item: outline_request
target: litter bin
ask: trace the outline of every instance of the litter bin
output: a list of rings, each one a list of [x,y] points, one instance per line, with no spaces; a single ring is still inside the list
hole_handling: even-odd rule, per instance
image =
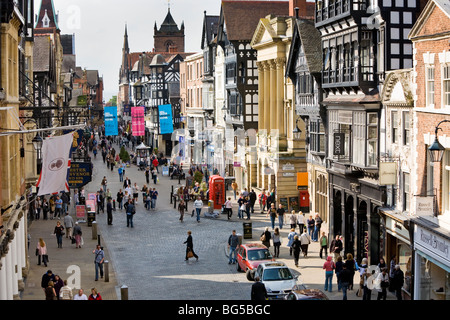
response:
[[[252,239],[252,223],[248,222],[244,222],[243,225],[244,240],[245,239]]]
[[[208,211],[211,215],[214,211],[214,201],[210,200],[208,202]]]

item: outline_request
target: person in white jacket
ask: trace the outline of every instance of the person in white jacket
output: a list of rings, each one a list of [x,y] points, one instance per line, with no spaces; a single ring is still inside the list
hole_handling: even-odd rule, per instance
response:
[[[195,208],[197,216],[197,221],[199,224],[200,220],[200,217],[201,211],[203,207],[203,200],[202,202],[201,197],[197,197],[197,200],[194,202],[193,207]]]
[[[304,230],[300,237],[301,246],[303,254],[305,258],[307,257],[308,247],[311,241],[310,235]]]

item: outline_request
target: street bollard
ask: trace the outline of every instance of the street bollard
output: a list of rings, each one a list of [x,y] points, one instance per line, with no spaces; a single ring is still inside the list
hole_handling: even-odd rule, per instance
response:
[[[92,224],[92,240],[96,240],[97,238],[97,225],[96,221],[93,221]]]
[[[121,290],[121,300],[128,300],[128,287],[124,285],[123,285],[120,290]]]
[[[102,246],[101,245],[101,236],[99,235],[97,235],[97,241],[98,245]]]
[[[173,195],[174,201],[174,209],[178,208],[177,207],[177,199],[176,195]]]
[[[109,262],[110,261],[106,260],[104,262],[104,280],[105,282],[109,282]]]

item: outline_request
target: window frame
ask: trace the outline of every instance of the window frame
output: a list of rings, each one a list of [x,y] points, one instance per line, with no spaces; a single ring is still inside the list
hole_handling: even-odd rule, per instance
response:
[[[425,106],[430,108],[434,108],[435,102],[435,69],[434,65],[427,65],[425,68]],[[433,79],[431,81],[430,76],[430,71],[432,71],[433,75]],[[432,91],[430,91],[429,85],[432,84]]]

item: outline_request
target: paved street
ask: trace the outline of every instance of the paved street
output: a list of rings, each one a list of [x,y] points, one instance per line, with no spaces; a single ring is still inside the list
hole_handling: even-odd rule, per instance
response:
[[[144,207],[140,193],[133,228],[127,228],[125,212],[118,209],[114,212],[113,225],[107,226],[106,213],[98,215],[97,222],[102,245],[106,247],[106,258],[110,263],[110,282],[93,282],[94,270],[92,251],[98,241],[91,238],[92,233],[90,228],[83,224],[85,246],[77,251],[66,239],[63,249],[56,249],[56,242],[51,235],[56,220],[34,221],[30,229],[33,240],[30,251],[34,253],[34,241],[43,236],[49,245],[50,262],[49,268],[67,278],[66,267],[73,264],[79,265],[82,273],[82,286],[88,295],[91,287],[97,287],[105,299],[113,300],[121,298],[120,288],[124,286],[128,287],[129,300],[249,300],[252,282],[247,281],[244,273],[237,272],[236,265],[228,265],[226,245],[228,238],[234,228],[239,234],[243,234],[243,220],[236,219],[237,207],[233,211],[233,217],[229,222],[223,215],[216,219],[207,218],[202,215],[201,222],[197,223],[196,218],[186,214],[184,223],[180,223],[178,213],[170,202],[171,186],[178,187],[178,181],[160,175],[156,186],[151,182],[150,187],[156,187],[159,193],[156,211],[148,211]],[[319,246],[316,242],[310,245],[307,259],[300,258],[300,267],[296,268],[286,246],[288,226],[282,229],[283,243],[279,260],[285,262],[307,287],[323,289],[324,275],[322,268],[324,260],[319,258]],[[101,179],[106,175],[113,198],[122,185],[116,170],[110,171],[99,156],[93,160],[94,170],[93,181],[85,188],[87,192],[96,192],[100,187]],[[42,266],[36,266],[32,257],[31,269],[22,298],[26,300],[41,299],[40,278],[47,269]],[[252,216],[253,240],[244,240],[244,243],[259,242],[259,237],[265,227],[271,224],[265,214],[256,213]],[[184,261],[185,247],[183,243],[186,239],[188,230],[192,231],[195,252],[199,256],[199,260]],[[140,187],[146,183],[144,173],[132,165],[124,174]],[[332,293],[326,292],[331,300],[342,300],[342,293],[337,291],[336,285]],[[361,300],[355,295],[358,282],[356,273],[355,278],[355,290],[349,292],[348,296],[349,300]],[[393,295],[388,294],[388,299],[394,299]],[[375,291],[371,299],[376,299]],[[188,212],[192,210],[191,201]],[[333,286],[337,282],[334,277]]]

